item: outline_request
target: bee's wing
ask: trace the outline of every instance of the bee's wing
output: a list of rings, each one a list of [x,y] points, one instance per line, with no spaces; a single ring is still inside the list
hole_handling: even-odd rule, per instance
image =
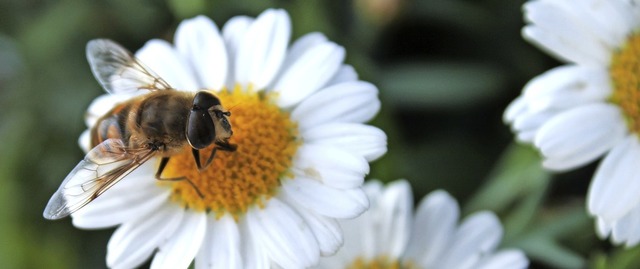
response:
[[[93,73],[95,77],[106,91],[110,93],[116,93],[131,92],[139,90],[169,90],[173,88],[155,73],[148,68],[141,62],[129,51],[111,40],[105,39],[96,39],[90,41],[87,45],[86,50],[87,58]]]
[[[70,172],[50,199],[42,215],[47,219],[59,219],[68,216],[88,204],[142,164],[151,158],[157,152],[150,149],[134,149],[126,148],[121,140],[117,139],[108,139],[92,149],[78,165]]]

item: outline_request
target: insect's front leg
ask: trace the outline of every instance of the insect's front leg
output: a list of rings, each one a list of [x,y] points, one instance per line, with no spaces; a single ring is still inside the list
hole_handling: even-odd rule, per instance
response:
[[[225,151],[233,152],[236,151],[237,147],[237,145],[235,144],[231,144],[226,141],[224,142],[220,142],[216,141],[215,144],[218,149]]]
[[[194,189],[200,197],[200,198],[204,198],[204,196],[202,193],[192,181],[188,178],[183,176],[181,177],[167,178],[163,178],[161,177],[162,173],[166,167],[167,164],[170,159],[170,157],[163,157],[160,162],[160,164],[157,171],[155,175],[155,178],[160,181],[168,181],[173,182],[177,181],[186,180]],[[199,164],[199,159],[198,162]]]

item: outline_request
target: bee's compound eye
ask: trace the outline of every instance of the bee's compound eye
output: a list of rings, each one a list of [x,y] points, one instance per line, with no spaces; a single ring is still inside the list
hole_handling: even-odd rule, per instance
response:
[[[205,91],[201,91],[196,94],[193,100],[193,109],[196,110],[206,110],[210,108],[221,104],[217,97],[210,93]]]
[[[201,149],[206,147],[210,145],[215,139],[215,127],[213,121],[208,113],[204,113],[197,111],[190,111],[187,124],[186,133],[187,139],[192,147],[196,149]]]

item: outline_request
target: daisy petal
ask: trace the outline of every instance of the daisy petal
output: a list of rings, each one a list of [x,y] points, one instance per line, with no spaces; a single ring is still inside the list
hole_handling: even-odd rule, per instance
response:
[[[182,90],[195,90],[199,89],[196,78],[192,75],[193,71],[189,66],[180,56],[176,50],[167,41],[154,39],[149,41],[136,53],[136,57],[150,69],[174,88]],[[158,57],[159,54],[163,57]]]
[[[227,54],[224,42],[220,34],[216,25],[211,20],[204,16],[197,16],[195,18],[183,21],[178,27],[176,32],[174,41],[177,49],[181,56],[189,60],[190,65],[195,72],[198,79],[199,88],[216,89],[221,89],[224,84],[227,77]]]
[[[314,144],[337,147],[349,152],[363,157],[368,161],[372,161],[377,159],[386,153],[387,149],[387,138],[385,133],[378,128],[367,125],[355,123],[328,123],[305,130],[302,134],[303,139],[310,144]]]
[[[317,240],[320,250],[321,256],[329,256],[334,254],[343,244],[343,234],[339,224],[335,219],[327,217],[317,214],[299,206],[299,204],[293,201],[289,201],[288,197],[280,197],[283,199],[300,215],[311,230]]]
[[[298,177],[292,180],[287,180],[282,183],[282,187],[283,195],[296,202],[304,207],[313,211],[321,215],[336,218],[352,218],[358,216],[367,209],[369,204],[366,196],[361,188],[345,189],[337,189],[329,187],[315,180],[302,177]]]
[[[240,224],[240,228],[242,236],[242,240],[241,244],[242,248],[242,252],[243,264],[245,268],[267,269],[272,267],[271,266],[268,255],[266,252],[266,250],[259,241],[255,238],[256,236],[255,232],[252,232],[249,226],[249,222],[247,219],[243,219]]]
[[[622,218],[616,222],[612,230],[612,241],[616,244],[621,244],[623,243],[628,246],[633,246],[640,242],[640,206],[636,205],[634,209],[633,209]]]
[[[519,96],[510,103],[505,110],[504,114],[503,115],[503,121],[506,123],[511,123],[518,117],[524,113],[527,112],[527,107],[528,105],[524,97],[525,96]]]
[[[329,43],[326,37],[321,33],[317,32],[313,32],[304,35],[296,40],[290,47],[287,53],[287,55],[283,64],[283,69],[287,69],[301,57],[305,54],[311,49],[317,46],[325,43]]]
[[[533,143],[534,140],[541,126],[546,123],[550,119],[555,116],[560,112],[558,111],[543,111],[538,113],[531,113],[529,112],[520,116],[521,117],[516,118],[512,125],[513,130],[518,133],[518,140],[528,143]]]
[[[228,61],[227,78],[226,83],[227,89],[234,89],[236,82],[235,77],[235,61],[240,44],[242,44],[243,39],[247,31],[255,19],[245,16],[236,16],[229,20],[224,26],[222,30],[222,34],[225,42],[226,48],[228,55]]]
[[[91,151],[91,137],[90,130],[88,129],[84,131],[83,132],[78,139],[78,143],[80,147],[84,152],[86,154],[90,149]]]
[[[196,257],[195,268],[217,268],[224,269],[243,268],[242,263],[240,249],[240,232],[238,226],[233,218],[229,215],[225,215],[218,219],[209,216],[207,219],[206,233],[203,244]]]
[[[89,106],[85,115],[85,122],[87,127],[92,128],[95,124],[97,120],[108,112],[119,103],[127,100],[138,94],[144,93],[140,91],[133,94],[105,94],[100,96],[93,100]]]
[[[344,150],[333,147],[308,144],[299,148],[294,160],[294,174],[304,177],[313,179],[319,182],[335,188],[351,188],[360,187],[364,181],[364,177],[369,171],[369,166],[365,159],[348,152]]]
[[[524,38],[541,46],[559,59],[592,66],[603,65],[607,63],[609,55],[608,50],[593,36],[588,33],[588,29],[582,29],[576,19],[566,12],[555,3],[550,1],[532,1],[524,4],[525,15],[527,20],[533,23],[523,29]]]
[[[410,186],[408,182],[404,180],[399,180],[391,183],[386,187],[383,195],[378,198],[380,200],[378,204],[380,208],[379,212],[376,216],[379,223],[381,233],[377,235],[379,240],[385,244],[386,254],[392,257],[400,257],[404,252],[407,244],[409,240],[413,210],[413,198]]]
[[[625,135],[626,127],[618,108],[612,105],[604,104],[592,104],[578,107],[562,113],[551,119],[540,128],[534,142],[545,157],[544,166],[550,169],[561,170],[571,169],[588,163],[599,157],[619,142]]]
[[[328,87],[333,85],[342,83],[347,82],[353,82],[358,80],[358,75],[355,69],[350,65],[345,65],[343,64],[333,77],[326,83],[325,87]]]
[[[378,92],[377,88],[373,85],[369,83],[360,81],[337,84],[319,91],[303,101],[292,111],[291,118],[299,123],[299,130],[303,131],[309,128],[330,122],[353,122],[360,123],[365,122],[371,119],[376,115],[380,108],[380,101],[377,96]]]
[[[491,212],[484,211],[475,213],[467,217],[462,223],[456,232],[455,237],[450,248],[445,255],[437,268],[474,268],[474,266],[483,255],[492,251],[496,248],[499,243],[503,233],[501,225],[497,217]]]
[[[527,100],[529,110],[536,112],[553,109],[564,109],[586,104],[605,101],[611,94],[610,80],[608,71],[598,67],[599,68],[571,65],[567,65],[552,69],[533,79],[524,87],[523,94]]]
[[[291,32],[291,24],[288,14],[283,10],[278,10],[270,9],[261,14],[248,29],[237,52],[237,58],[235,64],[235,71],[236,81],[242,85],[247,85],[251,84],[256,89],[262,89],[270,83],[277,74],[285,58],[287,47]]]
[[[599,217],[596,217],[596,231],[598,236],[603,239],[607,238],[611,232],[612,228],[612,225],[608,223],[603,219]]]
[[[522,251],[514,249],[505,249],[497,252],[485,258],[477,265],[473,268],[484,269],[509,268],[510,269],[523,269],[528,267],[529,263],[528,259]]]
[[[455,199],[446,192],[439,190],[431,193],[424,198],[420,203],[417,210],[412,232],[405,254],[406,257],[417,262],[424,268],[435,268],[437,260],[442,257],[449,246],[450,242],[454,236],[454,233],[459,216],[459,207]]]
[[[636,136],[629,136],[617,145],[611,150],[600,164],[589,189],[588,200],[588,208],[590,213],[599,217],[608,222],[617,220],[627,214],[631,209],[636,207],[640,202],[640,184],[640,173],[637,168],[637,164],[640,163],[640,145]]]
[[[187,268],[194,258],[200,247],[204,238],[206,229],[206,213],[186,211],[183,219],[175,233],[167,238],[160,246],[151,263],[150,268],[154,269],[163,268]]]
[[[325,42],[308,49],[285,70],[282,75],[273,88],[280,93],[277,103],[281,107],[288,107],[293,106],[324,85],[328,80],[332,78],[339,68],[343,61],[345,56],[345,49],[333,43],[329,42]]]
[[[271,259],[283,268],[302,268],[314,265],[318,262],[320,250],[314,236],[309,228],[301,217],[289,207],[275,198],[271,198],[265,208],[252,208],[247,214],[249,228],[256,238],[265,249]]]
[[[383,195],[384,189],[382,182],[375,180],[367,182],[363,188],[369,201],[369,209],[356,218],[357,221],[345,220],[341,222],[346,232],[353,233],[351,234],[346,234],[345,245],[354,244],[349,242],[353,239],[354,235],[360,236],[355,238],[357,239],[358,248],[353,249],[360,252],[354,253],[354,257],[359,257],[361,256],[367,259],[371,259],[379,256],[380,255],[386,255],[386,243],[378,239],[378,235],[382,233],[382,228],[379,224],[379,219],[377,215],[381,207],[381,201],[380,197]]]
[[[177,206],[167,203],[165,207],[161,210],[155,211],[135,221],[126,222],[117,229],[109,241],[107,248],[107,265],[111,268],[133,268],[138,266],[149,257],[166,237],[171,236],[178,227],[182,220],[185,211]]]
[[[104,228],[114,226],[122,223],[139,215],[153,210],[159,207],[163,202],[167,200],[169,193],[166,188],[161,188],[156,185],[156,181],[151,175],[155,172],[156,166],[156,162],[151,160],[141,166],[97,198],[80,210],[72,214],[74,225],[81,228],[89,229]],[[133,192],[130,190],[138,190]]]
[[[567,1],[566,3],[563,3],[564,9],[569,12],[574,13],[574,17],[579,18],[590,18],[580,20],[580,24],[591,34],[596,38],[599,43],[606,45],[609,50],[617,49],[618,45],[623,43],[629,29],[635,25],[632,18],[633,16],[629,9],[628,3],[623,1],[605,1],[594,3],[585,2],[575,5]]]
[[[123,195],[116,198],[95,200],[84,208],[73,214],[73,225],[80,228],[87,229],[100,229],[115,226],[157,209],[167,201],[170,194],[170,192],[158,188],[154,188],[150,190],[146,189],[140,189],[133,195],[124,195],[128,192],[122,192]],[[132,193],[130,190],[128,193]]]

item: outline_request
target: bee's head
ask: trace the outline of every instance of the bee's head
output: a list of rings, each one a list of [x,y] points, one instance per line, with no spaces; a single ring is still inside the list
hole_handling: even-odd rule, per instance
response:
[[[189,113],[186,129],[186,134],[189,144],[195,149],[201,149],[206,147],[217,141],[225,141],[229,139],[233,133],[229,121],[230,112],[224,110],[218,98],[212,93],[205,91],[200,91],[194,96],[192,108]]]

